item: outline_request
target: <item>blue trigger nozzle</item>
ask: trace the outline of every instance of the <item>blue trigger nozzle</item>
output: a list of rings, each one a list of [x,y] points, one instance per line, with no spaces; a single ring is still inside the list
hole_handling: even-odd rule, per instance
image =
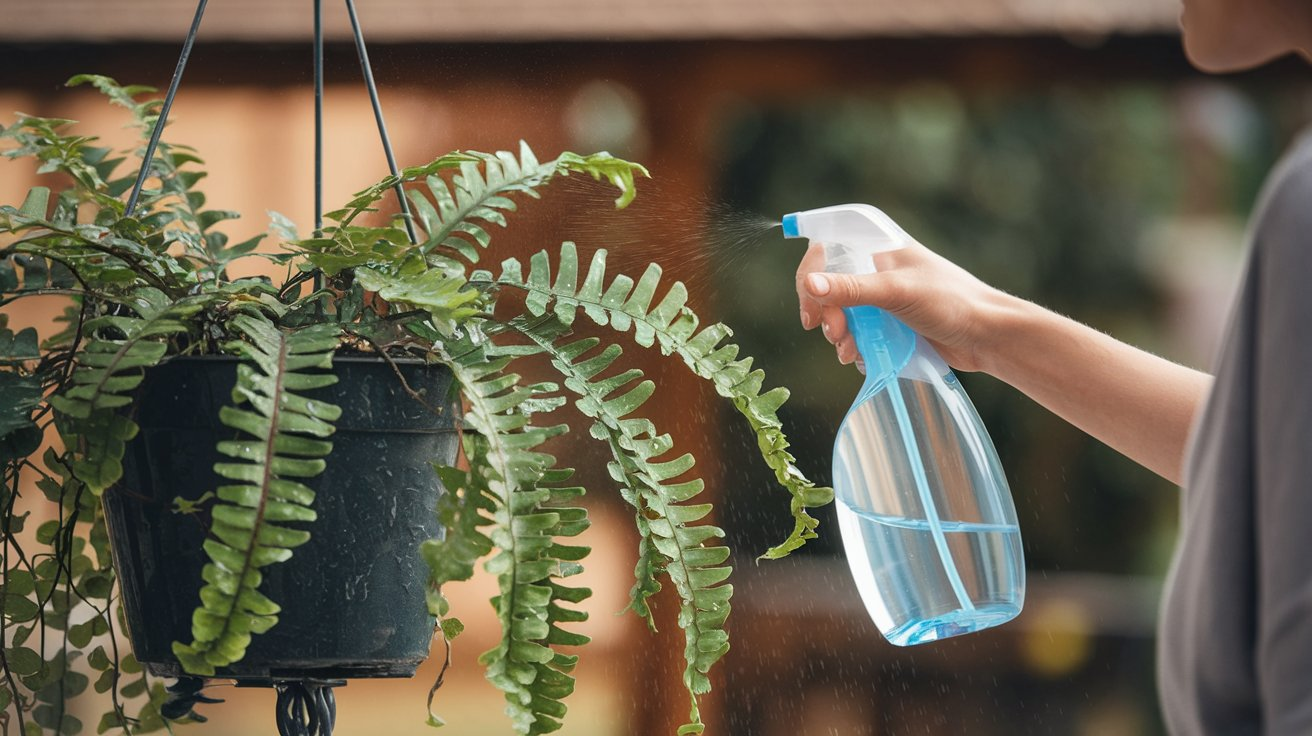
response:
[[[783,233],[786,238],[793,238],[800,237],[797,214],[793,213],[784,216],[782,220],[782,225]]]

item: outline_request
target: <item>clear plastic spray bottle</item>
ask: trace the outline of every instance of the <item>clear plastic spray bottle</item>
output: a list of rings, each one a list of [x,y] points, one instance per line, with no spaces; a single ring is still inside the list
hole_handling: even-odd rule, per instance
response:
[[[833,457],[833,479],[840,528],[849,565],[865,606],[882,634],[896,646],[924,643],[999,625],[1015,617],[1023,605],[1025,574],[1018,523],[1007,482],[991,440],[956,376],[929,343],[883,309],[862,306],[844,309],[848,325],[865,365],[866,380],[837,433]],[[853,274],[874,273],[874,253],[902,248],[913,241],[889,216],[871,205],[848,204],[789,214],[783,220],[784,236],[805,238],[825,245],[826,271]]]

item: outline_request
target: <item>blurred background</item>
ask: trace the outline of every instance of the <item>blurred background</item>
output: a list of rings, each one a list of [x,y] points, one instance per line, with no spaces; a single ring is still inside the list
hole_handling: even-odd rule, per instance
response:
[[[801,331],[792,281],[801,246],[743,224],[814,206],[857,201],[880,205],[916,237],[996,285],[1186,364],[1206,369],[1217,345],[1242,254],[1244,223],[1265,173],[1312,113],[1305,68],[1290,61],[1237,77],[1204,78],[1181,55],[1174,0],[360,0],[359,11],[398,160],[412,166],[455,148],[514,149],[523,138],[545,159],[562,150],[605,150],[646,163],[652,173],[631,209],[614,212],[608,191],[579,182],[551,186],[494,245],[500,255],[523,255],[566,239],[611,250],[611,263],[635,275],[653,259],[687,284],[703,317],[726,321],[772,385],[787,385],[794,397],[781,413],[803,472],[826,483],[833,435],[861,380],[854,369],[838,365],[822,337]],[[702,704],[710,735],[1161,734],[1153,677],[1156,603],[1175,534],[1178,491],[986,376],[962,376],[998,447],[1019,510],[1031,585],[1024,614],[999,630],[903,651],[883,642],[852,589],[830,512],[822,514],[822,538],[783,562],[754,562],[788,530],[787,498],[761,467],[747,429],[681,366],[633,357],[663,387],[652,418],[696,454],[735,554],[733,649],[716,670],[716,691]],[[287,0],[217,0],[211,3],[171,118],[168,139],[193,145],[207,162],[209,204],[246,213],[229,232],[240,240],[265,230],[271,209],[310,229],[313,203],[310,3]],[[13,111],[74,119],[112,145],[130,145],[126,116],[86,90],[61,86],[73,73],[92,72],[164,89],[195,7],[179,0],[7,0],[0,36],[0,119],[12,123]],[[580,433],[555,447],[590,485],[592,618],[564,735],[672,734],[687,712],[674,601],[658,601],[659,635],[623,615],[636,551],[630,516],[604,474],[605,455]],[[328,2],[325,199],[330,209],[387,172],[343,8]],[[451,593],[470,630],[456,642],[455,665],[436,701],[453,734],[509,734],[499,696],[474,660],[497,637],[487,603],[492,581],[478,579]],[[430,662],[413,682],[353,682],[339,693],[339,734],[424,733],[424,695],[437,668]],[[233,690],[195,735],[272,733],[271,692]],[[0,162],[0,202],[16,205],[37,179],[27,163]],[[60,306],[25,299],[11,322],[40,325]]]

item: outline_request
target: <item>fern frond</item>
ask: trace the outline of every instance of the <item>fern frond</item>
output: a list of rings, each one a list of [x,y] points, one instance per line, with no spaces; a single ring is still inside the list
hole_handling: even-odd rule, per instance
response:
[[[699,523],[710,513],[711,505],[688,503],[705,488],[701,478],[687,477],[695,462],[690,454],[674,455],[670,435],[659,434],[649,420],[631,417],[651,396],[655,384],[642,379],[641,371],[631,370],[602,378],[622,352],[615,344],[598,351],[599,339],[586,338],[560,345],[567,330],[555,319],[546,323],[517,320],[510,323],[550,356],[552,364],[565,378],[565,385],[579,396],[575,405],[594,421],[592,435],[609,443],[614,459],[609,466],[612,477],[623,486],[622,495],[638,509],[639,529],[644,538],[630,605],[651,622],[645,599],[659,588],[654,574],[663,567],[681,598],[679,624],[686,634],[684,683],[691,696],[690,723],[679,730],[682,735],[702,732],[697,696],[710,691],[709,669],[729,650],[728,637],[724,625],[730,610],[731,585],[725,583],[732,569],[724,564],[730,553],[726,546],[704,546],[710,539],[724,536],[721,528]]]
[[[74,272],[86,292],[99,295],[99,289],[119,294],[132,290],[135,282],[143,287],[153,287],[179,299],[186,294],[182,289],[171,289],[170,284],[193,284],[194,278],[166,253],[158,253],[134,239],[123,237],[117,228],[134,228],[133,238],[145,238],[130,220],[119,220],[114,228],[91,224],[77,224],[58,212],[49,219],[40,211],[45,205],[30,198],[42,188],[33,188],[22,208],[0,205],[0,233],[18,236],[0,252],[25,261],[24,288],[31,289],[43,285],[34,276],[43,275],[51,285],[72,286]],[[63,207],[67,198],[61,194],[57,208]]]
[[[657,513],[649,510],[641,495],[632,489],[632,484],[617,480],[622,486],[621,494],[635,509],[635,527],[639,534],[638,559],[634,571],[635,582],[630,591],[630,601],[625,610],[631,610],[646,622],[651,631],[657,631],[653,613],[647,601],[663,589],[658,576],[665,572],[670,559],[663,555],[653,536],[654,532],[651,527],[650,516]]]
[[[649,175],[643,166],[601,152],[585,156],[567,152],[548,162],[540,162],[526,143],[521,142],[519,153],[456,152],[440,157],[427,165],[403,170],[399,177],[389,177],[358,193],[345,209],[325,216],[341,223],[327,232],[325,240],[334,244],[303,241],[298,244],[312,260],[334,256],[330,266],[340,269],[342,254],[362,253],[378,244],[352,242],[349,236],[354,218],[367,211],[397,185],[423,184],[406,190],[415,219],[425,235],[418,251],[437,261],[455,253],[472,263],[478,262],[480,249],[488,247],[491,227],[506,227],[506,215],[517,210],[513,196],[540,197],[538,190],[556,177],[580,174],[607,181],[621,191],[615,206],[626,207],[635,196],[635,177]],[[371,260],[363,255],[346,262],[350,265],[363,265]],[[440,174],[451,172],[449,181]]]
[[[686,306],[687,290],[677,281],[656,299],[662,272],[658,265],[651,265],[637,282],[622,274],[606,281],[604,249],[596,252],[581,286],[577,286],[578,258],[573,243],[561,245],[560,264],[554,284],[546,251],[533,255],[527,279],[519,262],[513,258],[504,262],[501,276],[492,283],[525,291],[527,309],[535,316],[552,312],[567,326],[579,309],[596,323],[620,331],[633,330],[635,342],[644,347],[657,346],[664,355],[677,354],[694,374],[712,383],[719,394],[730,400],[755,433],[763,459],[774,472],[777,481],[790,492],[794,529],[782,543],[766,551],[762,557],[776,558],[785,556],[816,536],[817,521],[805,509],[826,505],[834,497],[831,489],[814,485],[796,467],[776,412],[790,394],[782,386],[762,393],[764,371],[752,369],[752,358],[738,358],[739,346],[726,342],[733,332],[720,322],[700,329],[698,316]],[[477,285],[490,276],[480,272],[470,279]]]
[[[200,170],[184,170],[185,165],[203,163],[192,148],[160,140],[149,164],[152,186],[143,188],[133,215],[153,232],[155,245],[161,252],[175,242],[182,244],[187,257],[197,262],[204,278],[213,278],[225,263],[252,252],[261,238],[256,238],[229,247],[227,235],[210,229],[218,222],[239,218],[239,213],[226,210],[203,210],[207,197],[194,186],[207,175]],[[139,134],[139,147],[128,171],[118,178],[111,178],[125,158],[108,158],[109,149],[90,149],[85,155],[104,179],[104,191],[115,198],[131,188],[162,105],[162,99],[137,99],[158,91],[152,87],[136,85],[123,86],[109,76],[82,74],[69,79],[67,86],[91,85],[116,105],[127,109],[132,115]]]
[[[66,437],[81,437],[81,445],[75,448],[72,472],[97,496],[120,479],[122,473],[121,462],[126,442],[136,435],[138,425],[121,411],[134,400],[130,394],[142,381],[145,369],[159,363],[169,350],[165,338],[187,332],[189,317],[202,309],[211,297],[193,297],[172,304],[162,293],[152,289],[139,289],[128,304],[137,316],[102,316],[87,321],[83,329],[91,336],[81,351],[68,388],[61,393],[50,397],[50,402],[60,416],[59,429]]]
[[[449,638],[455,638],[446,622],[455,620],[448,617],[449,605],[442,588],[446,583],[465,581],[473,576],[477,561],[488,555],[493,547],[492,541],[483,530],[495,522],[491,515],[496,509],[496,500],[484,480],[485,474],[466,471],[455,467],[437,465],[435,469],[445,491],[438,501],[438,517],[445,531],[442,540],[428,540],[422,543],[421,552],[430,570],[430,581],[433,592],[429,600],[430,613],[438,618]],[[482,441],[481,437],[466,434],[465,443]]]
[[[480,296],[478,291],[466,288],[467,282],[462,275],[435,268],[409,274],[389,274],[371,268],[357,268],[356,279],[364,289],[375,292],[389,303],[407,305],[421,309],[426,312],[433,324],[443,335],[450,336],[457,326],[478,313],[480,309],[473,305]]]
[[[3,153],[7,157],[30,156],[39,160],[43,172],[59,171],[71,177],[74,186],[62,194],[51,219],[61,228],[71,228],[77,219],[78,204],[91,199],[99,208],[95,225],[114,228],[125,242],[114,243],[121,249],[128,241],[153,248],[152,255],[163,260],[190,261],[199,267],[201,277],[212,278],[224,263],[253,251],[259,238],[229,247],[227,236],[211,229],[216,223],[239,216],[227,210],[204,210],[205,196],[193,186],[206,175],[200,171],[183,169],[189,163],[202,163],[192,149],[160,140],[149,166],[151,185],[143,189],[130,222],[119,221],[125,210],[121,197],[132,187],[149,137],[163,101],[156,99],[137,101],[138,97],[156,90],[141,86],[123,86],[107,76],[77,75],[68,81],[67,86],[92,85],[113,103],[131,111],[140,135],[140,146],[135,157],[116,156],[112,148],[95,145],[96,137],[66,134],[63,130],[71,121],[24,116],[8,128],[0,128],[0,138],[13,138],[19,146]],[[186,254],[175,259],[164,253],[174,241],[182,243]],[[6,229],[4,213],[0,213],[0,229]]]
[[[219,442],[217,451],[234,460],[215,464],[215,473],[235,483],[217,488],[211,533],[203,546],[210,560],[201,571],[206,584],[200,591],[201,605],[193,616],[192,643],[174,642],[174,653],[188,673],[213,676],[215,669],[240,660],[254,635],[264,633],[276,624],[280,607],[258,591],[264,566],[290,559],[293,549],[309,540],[309,532],[285,525],[289,522],[311,522],[317,517],[311,506],[315,493],[302,482],[321,473],[332,446],[327,440],[341,411],[337,406],[305,397],[300,393],[332,385],[338,379],[328,371],[339,339],[336,325],[320,325],[284,333],[262,316],[246,312],[231,319],[231,327],[245,338],[225,346],[245,359],[238,365],[233,404],[220,409],[221,422],[242,434],[240,439]]]
[[[566,708],[561,700],[572,692],[575,657],[556,652],[552,647],[582,645],[588,638],[563,630],[559,624],[585,620],[585,613],[560,605],[585,600],[591,591],[565,585],[562,580],[578,573],[588,548],[562,544],[557,539],[575,536],[587,526],[586,511],[560,505],[582,494],[582,488],[555,487],[569,477],[570,471],[552,470],[555,458],[536,449],[543,441],[564,431],[565,427],[535,427],[529,417],[537,411],[550,411],[562,404],[552,384],[521,385],[516,374],[505,372],[513,357],[485,350],[466,350],[458,357],[442,352],[442,360],[450,366],[470,405],[466,420],[465,451],[471,470],[466,473],[444,468],[443,478],[459,497],[443,509],[456,524],[452,538],[425,548],[430,565],[443,546],[457,556],[434,566],[434,582],[463,579],[472,574],[473,559],[498,549],[484,567],[498,577],[499,595],[493,599],[504,634],[498,646],[482,655],[489,680],[505,693],[508,714],[518,734],[541,734],[558,730]],[[445,600],[438,595],[436,611],[446,611]],[[486,535],[479,528],[491,527]]]
[[[6,150],[1,154],[7,158],[31,157],[41,162],[37,173],[58,172],[69,176],[85,198],[93,201],[100,208],[114,215],[121,215],[124,206],[108,188],[105,179],[108,174],[105,167],[97,165],[109,150],[91,145],[98,139],[92,136],[72,135],[64,131],[73,121],[65,119],[40,117],[20,114],[11,126],[0,125],[0,139],[12,139],[17,146]]]

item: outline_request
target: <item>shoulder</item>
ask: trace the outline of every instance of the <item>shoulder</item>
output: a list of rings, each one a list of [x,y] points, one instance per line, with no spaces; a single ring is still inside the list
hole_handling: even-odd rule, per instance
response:
[[[1312,135],[1304,134],[1290,149],[1270,175],[1253,219],[1247,280],[1252,282],[1255,305],[1268,332],[1283,334],[1282,340],[1299,341],[1308,314],[1312,312],[1312,289],[1307,288],[1308,275],[1312,273]]]
[[[1263,250],[1293,248],[1305,249],[1312,246],[1312,151],[1312,129],[1300,136],[1281,159],[1267,180],[1254,215],[1252,232],[1255,245]]]

